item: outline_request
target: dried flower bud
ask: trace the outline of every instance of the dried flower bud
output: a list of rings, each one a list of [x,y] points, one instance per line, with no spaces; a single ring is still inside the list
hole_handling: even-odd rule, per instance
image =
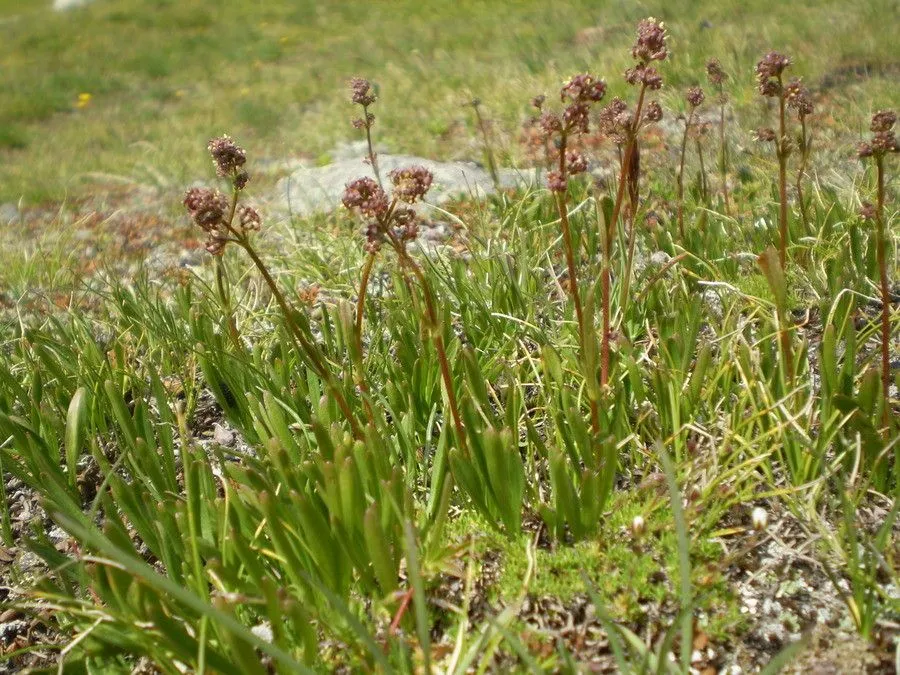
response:
[[[212,255],[217,256],[223,253],[227,241],[223,238],[212,235],[206,240],[205,249]]]
[[[228,135],[217,138],[211,139],[208,144],[208,150],[212,158],[218,176],[223,177],[235,174],[246,162],[246,154],[243,148],[237,145]]]
[[[433,176],[431,172],[422,166],[413,166],[400,169],[394,169],[388,174],[394,186],[393,195],[398,200],[409,203],[413,203],[423,197],[430,188],[433,181]]]
[[[630,527],[632,536],[636,539],[641,537],[645,533],[646,529],[646,523],[644,518],[640,515],[636,515],[633,519]]]
[[[373,178],[364,177],[355,180],[346,185],[341,201],[347,209],[355,209],[365,216],[373,218],[377,218],[384,215],[389,207],[389,202],[386,194]]]
[[[757,129],[754,133],[754,140],[761,142],[775,142],[776,138],[775,132],[772,128],[762,127]]]
[[[768,97],[775,97],[779,95],[781,91],[781,86],[776,79],[768,80],[760,81],[758,88],[759,93],[763,96]]]
[[[751,516],[751,520],[754,530],[759,531],[765,530],[768,524],[768,516],[766,510],[761,507],[755,507],[752,511]]]
[[[654,100],[649,102],[647,105],[645,113],[645,120],[649,122],[659,122],[663,116],[663,111],[659,102]]]
[[[547,184],[549,191],[557,193],[564,193],[567,189],[567,181],[560,172],[554,170],[547,173]]]
[[[253,207],[244,205],[238,209],[238,220],[241,230],[245,233],[253,231],[257,231],[261,228],[262,220],[260,214]]]
[[[896,113],[889,110],[882,110],[875,113],[872,118],[870,126],[870,130],[874,133],[887,132],[891,130],[895,124],[897,119]]]
[[[706,70],[708,79],[711,84],[716,87],[721,87],[727,78],[727,76],[719,60],[715,58],[708,60],[706,66]]]
[[[353,103],[365,106],[373,104],[377,99],[377,97],[372,89],[371,84],[368,80],[359,77],[355,77],[350,80],[349,86],[351,91],[351,99]]]
[[[651,17],[640,22],[638,26],[637,39],[632,49],[632,56],[639,61],[645,63],[655,60],[665,60],[669,54],[666,45],[667,37],[664,24]]]
[[[566,153],[566,162],[567,170],[570,175],[575,175],[586,172],[588,168],[588,163],[585,157],[580,152],[573,150],[571,150]]]
[[[692,87],[687,90],[686,99],[689,105],[694,108],[699,106],[705,101],[705,95],[701,87]]]
[[[872,157],[874,153],[872,147],[869,143],[863,142],[858,145],[857,151],[857,155],[860,159]]]
[[[228,199],[218,191],[206,188],[191,188],[186,194],[183,202],[195,223],[207,232],[211,232],[222,225],[229,205]]]
[[[873,221],[877,218],[877,213],[874,205],[869,202],[863,202],[861,207],[859,213],[860,218],[865,221]]]
[[[541,94],[541,95],[536,96],[531,99],[531,105],[540,111],[541,110],[546,99],[545,95]]]

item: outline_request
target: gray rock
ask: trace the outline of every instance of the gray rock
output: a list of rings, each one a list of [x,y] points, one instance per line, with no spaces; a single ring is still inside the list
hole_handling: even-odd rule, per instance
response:
[[[88,4],[93,0],[54,0],[53,5],[53,10],[59,12],[66,11],[75,8],[81,7]]]
[[[234,432],[217,423],[214,422],[213,441],[219,445],[226,447],[230,447],[234,445],[235,441],[235,436]]]
[[[285,208],[295,215],[303,216],[318,212],[328,212],[338,207],[346,184],[357,178],[365,176],[375,177],[372,168],[363,159],[364,147],[352,146],[353,155],[342,147],[332,155],[339,157],[335,162],[321,167],[301,167],[278,183],[275,201],[278,206]],[[434,182],[426,198],[427,202],[439,204],[454,196],[466,195],[481,198],[493,192],[494,188],[489,172],[474,162],[440,162],[416,156],[381,154],[377,158],[382,179],[387,181],[387,175],[392,169],[413,165],[422,165],[434,174]],[[500,174],[501,187],[513,187],[528,183],[535,175],[530,171],[520,171],[512,169],[501,169]]]
[[[11,224],[15,224],[21,221],[21,215],[16,204],[11,202],[0,204],[0,223]]]

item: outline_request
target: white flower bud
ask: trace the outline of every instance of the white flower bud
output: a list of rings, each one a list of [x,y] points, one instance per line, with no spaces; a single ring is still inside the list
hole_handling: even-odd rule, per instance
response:
[[[755,530],[760,531],[766,529],[768,522],[768,516],[766,510],[761,507],[755,507],[752,512],[751,517],[752,526]]]

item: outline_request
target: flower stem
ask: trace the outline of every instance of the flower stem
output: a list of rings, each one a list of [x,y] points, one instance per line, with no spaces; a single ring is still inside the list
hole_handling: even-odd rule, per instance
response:
[[[891,414],[890,401],[890,309],[891,301],[887,269],[885,232],[884,227],[884,211],[885,189],[884,164],[883,156],[878,156],[876,160],[877,178],[876,230],[876,253],[878,262],[880,278],[880,289],[882,298],[881,317],[881,352],[883,407],[883,421],[885,437],[889,435]]]
[[[725,103],[720,103],[720,118],[719,122],[720,142],[720,169],[723,193],[725,212],[726,215],[730,215],[729,195],[727,181],[727,151],[725,131]]]
[[[680,150],[680,160],[677,183],[677,190],[678,210],[677,214],[679,233],[683,246],[686,239],[684,227],[683,213],[684,201],[684,183],[683,178],[685,163],[687,141],[690,128],[694,113],[694,108],[692,105],[690,111],[685,123],[685,127]]]
[[[777,146],[777,155],[779,166],[779,222],[780,238],[779,257],[782,268],[786,270],[788,232],[787,197],[787,178],[786,174],[787,164],[787,142],[785,100],[781,75],[778,79],[779,85],[779,136]]]
[[[368,152],[368,159],[373,169],[374,174],[379,186],[383,188],[383,186],[377,161],[377,156],[374,150],[371,134],[371,124],[368,111],[368,106],[363,106],[366,136]]]
[[[235,233],[237,237],[237,243],[246,251],[268,286],[281,310],[290,332],[299,349],[318,376],[323,380],[351,427],[354,436],[358,439],[362,439],[363,435],[355,416],[352,412],[345,396],[336,383],[332,372],[328,369],[315,346],[305,336],[293,317],[292,310],[267,268],[245,236]]]

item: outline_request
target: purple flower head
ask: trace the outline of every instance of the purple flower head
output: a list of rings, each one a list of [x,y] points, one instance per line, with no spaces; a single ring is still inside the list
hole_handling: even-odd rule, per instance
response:
[[[261,228],[262,218],[256,209],[250,206],[240,206],[237,213],[238,220],[241,230],[245,233],[253,231],[257,231]]]
[[[433,176],[431,172],[422,166],[413,166],[393,170],[389,174],[389,178],[394,186],[393,195],[396,199],[408,203],[414,203],[423,197],[429,189],[433,181]]]
[[[790,59],[786,56],[772,50],[762,58],[756,65],[756,72],[758,83],[758,89],[761,95],[768,97],[773,97],[781,95],[782,91],[781,78],[783,72],[791,63]]]
[[[567,189],[567,182],[566,180],[559,171],[554,170],[547,173],[547,184],[549,191],[557,193],[564,193]]]
[[[632,85],[642,84],[651,90],[659,90],[662,86],[662,77],[655,67],[640,64],[626,70],[625,75],[626,82]]]
[[[705,101],[705,95],[701,87],[692,87],[687,90],[686,99],[689,105],[693,108],[700,106]]]
[[[632,50],[633,57],[640,62],[645,63],[656,60],[663,60],[667,58],[668,52],[666,45],[666,32],[664,24],[651,17],[640,22],[638,26],[637,38]]]
[[[589,126],[589,106],[585,103],[576,103],[571,104],[565,108],[563,115],[563,119],[566,129],[573,133],[587,133]]]
[[[218,176],[223,177],[234,175],[246,162],[246,154],[243,148],[239,147],[229,136],[225,135],[221,137],[212,139],[208,142],[208,150],[212,158]]]
[[[365,78],[355,77],[350,80],[349,86],[351,91],[351,99],[353,103],[361,105],[365,107],[374,103],[377,99],[370,82]]]
[[[863,142],[858,145],[857,150],[857,156],[861,159],[872,157],[874,153],[872,146],[869,143]]]
[[[883,155],[887,153],[898,152],[898,146],[894,130],[888,131],[881,131],[874,134],[872,141],[872,147],[875,153]]]
[[[541,94],[536,96],[531,99],[531,105],[540,111],[543,107],[543,105],[546,99],[545,95]]]
[[[601,80],[596,79],[592,76],[588,74],[581,74],[573,76],[561,89],[560,96],[562,101],[570,100],[575,103],[589,103],[601,101],[606,91],[606,84]]]
[[[588,163],[585,157],[578,151],[571,150],[566,153],[566,162],[567,170],[570,175],[575,175],[586,172],[588,168]]]
[[[649,122],[659,122],[663,116],[663,112],[661,106],[658,101],[654,100],[648,103],[645,112],[645,119]]]
[[[887,132],[891,130],[895,124],[897,119],[896,113],[890,110],[880,110],[873,115],[870,126],[870,130],[874,133]]]
[[[384,215],[389,207],[389,202],[386,194],[374,179],[368,177],[364,177],[355,180],[346,185],[341,201],[346,208],[358,210],[362,215],[373,218],[377,218]]]
[[[228,199],[219,191],[206,188],[190,188],[184,198],[183,203],[195,223],[207,232],[211,232],[224,224],[225,215],[229,206]]]
[[[714,58],[707,61],[706,68],[707,76],[710,84],[716,87],[721,87],[727,78],[727,76],[719,60]]]
[[[562,121],[559,116],[551,112],[547,111],[542,113],[539,122],[542,131],[546,137],[549,137],[563,129]]]
[[[613,140],[616,144],[620,145],[625,142],[628,129],[632,121],[632,117],[627,105],[621,98],[616,97],[608,104],[601,109],[598,120],[599,128],[602,134]]]
[[[798,116],[802,120],[814,112],[814,107],[811,95],[808,89],[802,84],[801,80],[795,78],[788,83],[784,90],[785,96],[788,106],[795,110]]]

